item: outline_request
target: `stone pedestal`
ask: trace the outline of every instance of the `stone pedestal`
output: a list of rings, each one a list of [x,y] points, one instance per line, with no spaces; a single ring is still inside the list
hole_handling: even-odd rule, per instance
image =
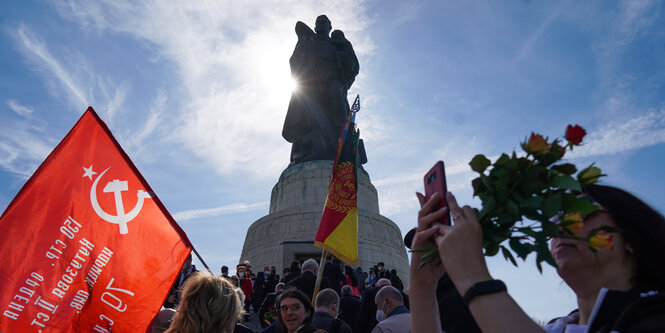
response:
[[[256,271],[262,270],[264,266],[276,266],[280,276],[284,267],[288,267],[293,260],[305,261],[308,257],[320,261],[321,249],[313,246],[328,189],[328,184],[333,161],[308,161],[294,165],[284,170],[272,191],[269,214],[254,222],[248,229],[242,252],[240,261],[249,260]],[[369,176],[364,170],[358,169],[358,204],[359,212],[358,231],[359,265],[365,272],[380,261],[385,263],[386,269],[396,269],[405,286],[408,286],[408,262],[406,250],[400,230],[390,219],[380,215],[379,211],[377,191],[370,181]]]

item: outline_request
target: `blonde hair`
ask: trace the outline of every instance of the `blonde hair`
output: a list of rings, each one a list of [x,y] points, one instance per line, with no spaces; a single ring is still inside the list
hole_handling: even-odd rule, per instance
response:
[[[181,301],[177,309],[171,326],[165,333],[186,333],[229,332],[233,330],[232,325],[243,313],[243,306],[241,298],[238,292],[230,282],[223,278],[209,273],[197,272],[188,278],[184,285]]]

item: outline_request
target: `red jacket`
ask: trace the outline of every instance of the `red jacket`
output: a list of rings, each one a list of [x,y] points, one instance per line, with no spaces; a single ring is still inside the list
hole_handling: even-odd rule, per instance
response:
[[[240,279],[239,282],[241,288],[245,296],[246,300],[251,300],[251,295],[253,291],[252,282],[250,278],[246,278],[244,279]]]

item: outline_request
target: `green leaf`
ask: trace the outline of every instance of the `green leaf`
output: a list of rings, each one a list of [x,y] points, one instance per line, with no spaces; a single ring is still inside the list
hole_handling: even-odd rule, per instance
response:
[[[521,243],[519,239],[516,238],[512,238],[509,240],[509,244],[511,248],[518,256],[524,260],[528,255],[531,251],[528,247]]]
[[[508,199],[505,204],[505,208],[508,213],[512,215],[519,215],[519,208],[517,204],[512,200]]]
[[[543,216],[544,215],[539,214],[537,210],[531,208],[527,208],[522,210],[522,214],[527,218],[534,221],[545,221],[548,219]]]
[[[551,168],[560,172],[567,175],[571,175],[578,171],[575,165],[570,163],[564,163],[566,164],[555,165],[551,167]]]
[[[497,224],[500,225],[506,226],[511,226],[514,224],[515,220],[512,216],[503,214],[497,219]]]
[[[562,189],[567,189],[574,190],[582,193],[582,189],[580,183],[576,180],[570,176],[568,175],[558,174],[560,175],[555,176],[551,184],[553,186]]]
[[[506,247],[502,246],[500,246],[502,253],[505,259],[511,261],[513,265],[517,267],[517,263],[515,259],[508,249]]]
[[[495,166],[501,165],[506,163],[511,160],[509,156],[507,154],[503,153],[495,163]]]
[[[573,213],[578,212],[584,216],[588,215],[597,210],[598,206],[594,205],[592,202],[585,198],[575,198],[568,203],[563,208],[566,213]]]
[[[532,229],[528,227],[522,227],[524,228],[519,228],[520,231],[525,234],[533,238],[535,238],[537,234],[537,232]]]
[[[543,252],[543,256],[546,262],[551,265],[554,269],[558,268],[558,265],[554,259],[549,249]]]
[[[495,242],[487,242],[485,248],[485,255],[488,256],[493,256],[497,254],[499,249],[499,247],[497,243]]]
[[[562,197],[562,192],[556,192],[556,193],[544,199],[541,205],[542,216],[543,215],[548,218],[558,214],[561,209]]]
[[[532,179],[534,180],[529,180],[521,182],[520,186],[519,184],[519,189],[524,193],[528,195],[529,195],[542,192],[547,186],[544,182],[538,179]]]
[[[496,201],[495,197],[491,196],[487,201],[483,202],[483,210],[485,210],[489,213],[491,213],[496,207],[497,202]]]
[[[488,159],[482,154],[477,154],[477,155],[473,157],[469,164],[471,166],[472,170],[477,172],[480,173],[484,172],[487,167],[491,165],[491,161]]]
[[[523,201],[520,205],[523,209],[536,209],[540,207],[544,199],[543,197],[537,196],[533,196]]]
[[[519,192],[515,191],[514,191],[511,193],[511,197],[515,203],[519,205],[526,200]]]
[[[542,269],[539,264],[540,262],[544,261],[551,265],[552,267],[557,268],[558,266],[552,256],[550,251],[548,247],[547,240],[542,236],[536,237],[535,247],[537,254],[537,265],[542,274]]]
[[[542,229],[543,229],[543,233],[547,236],[554,236],[559,234],[558,224],[551,222],[547,221],[541,223]]]
[[[482,177],[476,177],[472,182],[472,186],[474,190],[474,196],[478,196],[479,194],[484,192],[487,191],[487,188],[481,178]]]

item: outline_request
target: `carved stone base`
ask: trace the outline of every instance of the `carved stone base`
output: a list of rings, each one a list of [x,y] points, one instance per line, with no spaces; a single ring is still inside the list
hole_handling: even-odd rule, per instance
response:
[[[321,250],[313,246],[328,188],[328,184],[333,162],[320,160],[306,162],[294,165],[284,170],[272,191],[269,214],[254,222],[248,229],[242,252],[240,261],[249,260],[256,271],[262,270],[264,266],[276,266],[280,276],[284,267],[288,267],[293,260],[303,260],[310,258],[320,261]],[[408,260],[400,229],[389,219],[380,215],[376,190],[370,181],[369,176],[364,170],[358,169],[358,188],[359,228],[358,242],[359,252],[359,265],[365,272],[380,261],[385,263],[386,269],[396,269],[405,286],[408,286]]]

